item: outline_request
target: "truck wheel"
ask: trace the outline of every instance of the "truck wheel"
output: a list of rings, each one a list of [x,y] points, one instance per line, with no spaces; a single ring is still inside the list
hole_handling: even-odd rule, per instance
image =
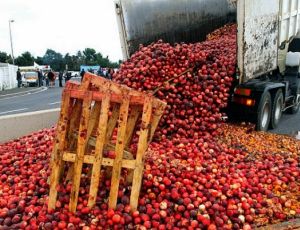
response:
[[[267,131],[268,129],[271,117],[272,107],[271,96],[269,92],[265,92],[262,96],[258,107],[258,113],[256,125],[256,130],[261,131]]]
[[[279,89],[276,93],[273,101],[272,112],[270,124],[270,128],[276,128],[279,122],[282,115],[283,99],[283,94],[281,89]]]

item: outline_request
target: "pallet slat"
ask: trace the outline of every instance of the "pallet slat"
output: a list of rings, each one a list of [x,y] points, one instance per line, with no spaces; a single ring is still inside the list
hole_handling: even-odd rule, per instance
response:
[[[50,177],[50,187],[49,198],[48,209],[50,210],[55,208],[56,201],[57,197],[57,188],[59,181],[59,179],[60,171],[63,166],[62,155],[62,151],[64,150],[65,144],[65,139],[68,128],[68,124],[69,120],[67,114],[68,116],[68,110],[70,102],[70,96],[69,92],[64,92],[62,96],[62,98],[61,111],[57,129],[57,133],[54,145],[55,146],[54,151],[52,154],[52,161],[51,165],[52,169]]]
[[[70,212],[75,212],[76,210],[77,205],[79,188],[80,184],[80,180],[83,162],[85,150],[87,143],[87,139],[86,135],[87,135],[88,124],[90,113],[90,106],[92,98],[92,94],[89,92],[87,92],[83,103],[82,116],[80,122],[79,134],[77,146],[77,152],[74,164],[74,173],[72,181],[72,188],[71,190],[69,208]]]
[[[106,134],[107,125],[108,117],[110,102],[110,95],[108,94],[107,93],[102,102],[99,123],[98,122],[97,136],[95,149],[95,153],[93,165],[91,178],[91,182],[89,195],[88,206],[91,207],[95,205],[99,182],[101,167],[102,162],[104,145]]]
[[[67,162],[75,162],[75,160],[76,154],[71,152],[64,152],[63,156],[63,160]],[[128,160],[124,159],[126,160],[122,160],[122,167],[124,168],[133,169],[136,167],[135,162],[135,160]],[[83,162],[86,164],[93,164],[95,160],[95,159],[94,155],[85,155],[84,158]],[[110,158],[103,158],[102,161],[102,165],[105,166],[113,166],[113,162],[114,160]]]
[[[108,122],[107,131],[105,142],[105,143],[109,143],[109,141],[111,138],[113,134],[113,132],[115,128],[117,123],[120,110],[120,104],[115,104],[113,105],[112,114]]]
[[[152,113],[152,98],[150,97],[146,97],[144,106],[143,108],[142,121],[140,133],[136,158],[136,167],[133,174],[132,188],[130,198],[130,205],[133,210],[137,209],[139,193],[140,191],[142,180],[144,165],[144,161],[143,157],[148,145],[147,136],[148,138],[149,126],[150,122]]]
[[[130,160],[134,159],[132,153],[128,152],[130,151],[124,150],[123,153],[123,157],[124,159],[128,159]],[[114,151],[115,149],[115,145],[110,143],[106,143],[104,150],[109,150]],[[96,138],[94,137],[90,137],[88,141],[88,144],[95,147],[96,145]],[[75,133],[74,136],[75,137],[76,137],[79,135]]]
[[[123,152],[125,145],[124,141],[126,132],[126,127],[128,114],[129,104],[129,99],[127,95],[124,95],[124,99],[120,107],[120,112],[118,122],[118,130],[116,147],[115,152],[116,150],[116,156],[114,160],[110,191],[109,198],[109,207],[114,209],[116,207],[120,176],[121,172],[122,160],[123,156]]]
[[[125,139],[125,148],[127,148],[132,139],[133,134],[136,126],[136,124],[141,112],[141,107],[139,106],[132,106],[131,109],[130,116],[129,114],[127,125]]]
[[[149,139],[148,142],[151,142],[154,135],[156,129],[163,114],[164,110],[166,106],[166,104],[160,104],[156,109],[153,115],[152,121],[151,122]]]

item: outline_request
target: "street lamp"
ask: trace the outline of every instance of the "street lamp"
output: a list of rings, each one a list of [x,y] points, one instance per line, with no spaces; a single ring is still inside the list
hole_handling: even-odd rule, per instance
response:
[[[11,24],[12,22],[13,24],[14,20],[9,20],[9,26],[10,38],[11,48],[11,52],[12,56],[13,64],[15,64],[13,50],[13,44],[12,37],[11,28]]]

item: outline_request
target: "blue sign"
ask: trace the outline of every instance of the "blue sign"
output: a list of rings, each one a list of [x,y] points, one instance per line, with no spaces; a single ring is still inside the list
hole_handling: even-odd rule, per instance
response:
[[[91,66],[86,65],[82,65],[80,66],[80,70],[81,72],[83,68],[85,72],[88,72],[95,73],[99,70],[100,66],[101,65]]]

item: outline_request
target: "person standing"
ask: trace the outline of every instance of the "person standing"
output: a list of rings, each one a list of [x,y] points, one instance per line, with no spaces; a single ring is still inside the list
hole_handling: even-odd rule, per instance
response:
[[[22,76],[19,68],[18,67],[17,74],[18,88],[20,88],[22,83]]]
[[[107,72],[107,68],[103,68],[102,70],[102,74],[99,76],[105,76],[103,77],[107,76],[108,70]]]
[[[99,67],[99,69],[97,71],[97,75],[99,76],[103,76],[103,72],[101,67]]]
[[[63,71],[60,71],[59,74],[59,87],[63,87],[62,83],[63,79]]]
[[[67,72],[66,75],[65,79],[65,83],[67,83],[67,80],[68,82],[71,78],[71,72]]]
[[[43,76],[40,70],[38,68],[37,72],[38,76],[38,85],[39,87],[43,86],[43,81],[42,80]]]
[[[55,75],[54,74],[51,70],[49,71],[47,76],[50,83],[50,88],[55,86],[54,85]]]
[[[83,68],[80,73],[81,78],[81,82],[83,79],[83,77],[85,73],[85,70]]]
[[[45,73],[44,77],[46,85],[46,87],[49,87],[49,82],[48,73]]]
[[[107,79],[112,80],[113,74],[114,74],[114,70],[112,68],[108,68],[106,76]]]

